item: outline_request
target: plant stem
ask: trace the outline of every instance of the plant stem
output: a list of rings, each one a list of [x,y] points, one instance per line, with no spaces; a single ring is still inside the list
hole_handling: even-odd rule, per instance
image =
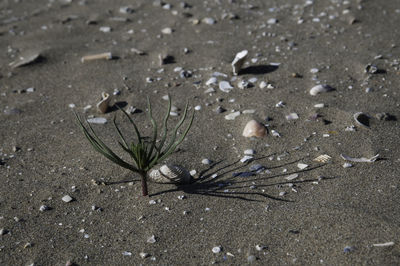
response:
[[[145,172],[141,172],[140,174],[141,178],[142,194],[144,196],[148,196],[147,178],[147,173]]]

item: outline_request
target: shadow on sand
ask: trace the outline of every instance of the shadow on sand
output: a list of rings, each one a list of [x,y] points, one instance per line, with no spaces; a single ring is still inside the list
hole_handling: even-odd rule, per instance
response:
[[[277,178],[294,174],[298,174],[312,171],[318,168],[324,167],[326,164],[319,165],[302,170],[271,175],[271,174],[251,172],[247,170],[249,165],[257,161],[267,158],[272,155],[269,155],[254,159],[251,163],[242,164],[239,160],[222,166],[223,161],[215,162],[206,169],[199,173],[200,178],[196,179],[193,183],[184,185],[178,185],[174,188],[150,194],[150,196],[155,196],[180,191],[189,194],[193,194],[216,197],[237,199],[249,201],[262,201],[267,199],[285,202],[294,202],[291,200],[273,196],[264,192],[263,188],[282,185],[308,183],[315,182],[320,180],[316,178],[297,180],[281,180],[272,183],[267,181]],[[268,170],[293,165],[302,159],[298,159],[281,165],[267,168]],[[140,180],[123,180],[125,181],[107,182],[106,185],[110,185],[131,182]],[[324,180],[336,178],[334,177],[325,177]],[[246,173],[245,177],[241,177],[240,173]]]

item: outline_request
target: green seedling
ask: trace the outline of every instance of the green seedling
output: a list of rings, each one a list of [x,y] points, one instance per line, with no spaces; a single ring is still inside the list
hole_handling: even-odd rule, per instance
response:
[[[152,111],[149,98],[147,98],[148,108],[147,113],[153,129],[151,138],[141,136],[137,126],[131,117],[122,109],[118,107],[128,119],[132,125],[136,136],[136,141],[127,142],[116,122],[116,116],[112,120],[120,139],[119,144],[125,152],[129,154],[133,163],[126,162],[113,152],[97,135],[89,123],[85,126],[78,114],[75,113],[78,124],[94,149],[113,162],[118,165],[140,175],[142,188],[142,195],[147,197],[148,193],[147,179],[149,170],[155,165],[161,162],[174,152],[178,146],[184,140],[192,125],[194,117],[194,111],[191,116],[189,122],[181,136],[177,136],[179,128],[183,125],[187,117],[188,109],[188,104],[186,104],[183,115],[172,132],[171,139],[167,142],[167,122],[170,116],[171,106],[171,100],[169,96],[169,102],[167,111],[164,117],[161,131],[162,131],[161,139],[157,142],[158,132],[158,127],[152,115]]]

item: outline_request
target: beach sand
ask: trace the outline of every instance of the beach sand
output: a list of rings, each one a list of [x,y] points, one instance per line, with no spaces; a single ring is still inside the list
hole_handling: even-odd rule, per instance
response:
[[[260,1],[252,0],[188,1],[154,1],[34,1],[1,1],[0,6],[0,227],[0,265],[205,265],[212,264],[241,265],[249,263],[256,265],[398,265],[400,261],[399,127],[400,47],[400,6],[397,0],[375,1]],[[116,89],[120,93],[111,100],[124,108],[135,107],[138,111],[131,115],[145,136],[151,134],[151,125],[146,113],[146,96],[151,100],[155,120],[160,124],[168,104],[162,97],[169,94],[180,115],[170,119],[170,129],[178,121],[187,101],[195,115],[194,123],[184,142],[166,161],[196,171],[196,182],[185,186],[149,183],[149,197],[142,197],[139,176],[114,164],[93,150],[77,125],[72,109],[83,117],[105,117],[109,123],[92,126],[103,140],[125,159],[129,160],[117,144],[118,137],[112,124],[114,115],[126,135],[134,136],[132,128],[115,107],[105,114],[99,114],[95,107],[103,92],[113,93]],[[244,125],[252,118],[265,125],[269,132],[264,138],[246,138],[242,136]],[[241,72],[235,77],[232,72],[231,60],[242,50],[249,51]],[[205,83],[214,75],[219,81],[229,81],[233,89],[227,93]],[[375,162],[350,162],[352,167],[345,168],[341,153],[355,158],[379,156]],[[83,56],[112,52],[113,60],[99,59],[82,63]],[[330,85],[334,90],[312,96],[308,91],[318,84]],[[357,124],[353,117],[358,111],[368,115],[368,127]],[[16,68],[21,56],[41,55],[33,62]],[[255,151],[252,163],[239,162],[248,148]],[[250,166],[261,163],[265,170],[246,177]],[[253,87],[239,89],[239,80],[252,81]],[[160,66],[159,55],[169,55],[174,59]],[[331,157],[327,162],[317,162],[313,159],[325,153]],[[233,120],[224,119],[232,111],[242,112]],[[290,121],[285,117],[294,112],[300,118]],[[61,200],[67,194],[75,200],[67,203]],[[213,161],[209,166],[201,163],[205,158]],[[299,174],[293,181],[285,179],[292,174]],[[143,56],[135,53],[132,48],[144,51]],[[164,28],[171,28],[171,34],[162,33]],[[219,105],[227,112],[215,112]],[[299,170],[298,162],[309,166]],[[270,86],[260,88],[262,80]],[[147,243],[154,234],[155,243]]]

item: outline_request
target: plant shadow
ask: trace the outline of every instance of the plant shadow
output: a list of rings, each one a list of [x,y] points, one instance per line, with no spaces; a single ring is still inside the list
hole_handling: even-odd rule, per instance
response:
[[[264,188],[275,186],[282,186],[291,184],[294,188],[298,184],[315,182],[320,180],[315,178],[296,180],[280,180],[272,183],[267,181],[277,178],[294,174],[298,174],[312,171],[318,168],[324,167],[327,164],[323,164],[297,171],[275,174],[258,173],[253,171],[236,172],[242,170],[254,162],[271,156],[269,155],[255,159],[250,163],[242,163],[238,160],[232,163],[222,165],[223,161],[215,162],[199,174],[200,178],[196,179],[193,183],[184,185],[178,185],[172,189],[166,190],[151,194],[150,196],[155,196],[180,191],[189,194],[194,194],[222,198],[241,199],[239,200],[254,201],[273,200],[285,202],[293,202],[292,200],[277,196],[274,196],[265,192]],[[267,171],[271,169],[293,165],[302,159],[298,159],[284,164],[266,169]],[[326,178],[325,176],[324,180],[333,178]],[[241,173],[245,174],[243,178]]]

